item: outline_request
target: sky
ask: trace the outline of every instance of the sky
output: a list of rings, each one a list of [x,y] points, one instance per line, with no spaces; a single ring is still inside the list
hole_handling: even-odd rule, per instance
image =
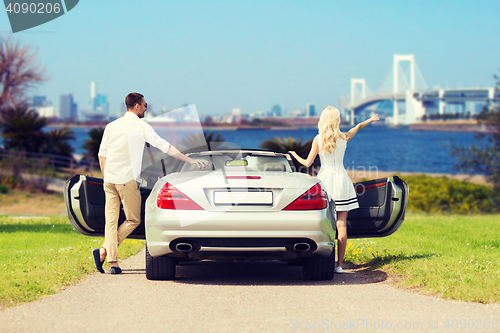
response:
[[[311,102],[319,110],[329,105],[338,106],[340,97],[350,95],[350,78],[365,78],[370,89],[375,91],[381,87],[391,71],[394,54],[414,54],[418,68],[429,87],[457,88],[464,87],[492,87],[496,84],[493,75],[500,73],[500,1],[426,1],[402,1],[264,0],[200,0],[171,1],[167,0],[81,0],[73,10],[54,20],[34,28],[13,34],[5,11],[0,12],[0,36],[30,45],[37,53],[38,62],[45,68],[47,80],[29,94],[44,95],[58,108],[60,95],[72,93],[80,110],[88,108],[91,80],[97,83],[97,92],[109,96],[111,114],[118,114],[125,97],[130,91],[145,94],[146,101],[157,111],[163,107],[169,110],[188,104],[195,104],[200,115],[229,113],[234,108],[240,108],[243,113],[268,112],[276,103],[289,112],[304,108]]]

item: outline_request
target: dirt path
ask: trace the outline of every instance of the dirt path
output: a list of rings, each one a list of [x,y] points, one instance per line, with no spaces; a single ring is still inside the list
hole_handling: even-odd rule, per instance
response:
[[[491,328],[494,321],[499,325],[500,317],[500,304],[487,305],[443,300],[432,297],[419,295],[396,289],[388,285],[386,274],[382,271],[364,272],[348,269],[345,274],[335,276],[334,281],[322,282],[310,282],[302,279],[301,267],[265,262],[197,263],[179,267],[176,281],[150,281],[145,278],[144,251],[122,263],[124,274],[117,276],[97,273],[60,293],[37,302],[0,311],[0,332],[179,332],[235,332],[358,331],[440,332],[444,331],[463,332],[469,330],[453,329],[453,325],[459,328],[461,319],[477,332],[499,332]]]

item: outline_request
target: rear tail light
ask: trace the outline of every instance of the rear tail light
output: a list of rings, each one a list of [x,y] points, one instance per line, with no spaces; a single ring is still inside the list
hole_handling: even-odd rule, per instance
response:
[[[193,210],[202,210],[203,208],[201,207],[172,185],[167,182],[160,191],[157,198],[157,205],[159,208],[166,209]]]
[[[311,188],[285,208],[284,210],[319,210],[327,208],[327,198],[326,193],[323,189],[320,184],[317,184]]]

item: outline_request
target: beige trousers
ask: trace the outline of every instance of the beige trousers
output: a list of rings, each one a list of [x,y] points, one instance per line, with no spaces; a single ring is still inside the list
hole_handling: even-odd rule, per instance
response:
[[[104,182],[105,200],[105,241],[103,245],[107,252],[107,262],[118,262],[118,247],[129,234],[140,224],[141,214],[141,198],[137,182],[134,179],[124,184],[116,184]],[[118,229],[118,223],[121,203],[123,207],[126,219]]]

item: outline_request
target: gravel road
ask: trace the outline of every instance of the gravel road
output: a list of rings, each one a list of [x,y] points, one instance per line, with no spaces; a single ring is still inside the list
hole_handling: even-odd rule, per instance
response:
[[[306,331],[383,332],[387,331],[404,332],[463,332],[467,331],[484,332],[500,332],[500,304],[480,304],[443,300],[435,297],[416,294],[389,286],[386,273],[379,271],[368,272],[347,268],[345,274],[335,276],[333,281],[323,282],[303,281],[301,267],[265,262],[196,263],[179,267],[176,281],[148,281],[145,276],[144,250],[138,255],[123,261],[121,265],[124,271],[123,275],[94,274],[60,293],[32,303],[0,311],[0,332],[161,332],[289,332]]]

